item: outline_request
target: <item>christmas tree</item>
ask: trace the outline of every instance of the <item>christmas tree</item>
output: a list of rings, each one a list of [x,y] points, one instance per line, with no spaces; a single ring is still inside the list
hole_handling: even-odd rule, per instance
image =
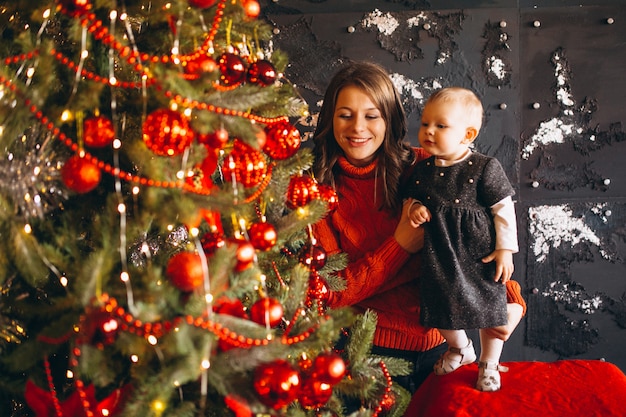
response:
[[[261,18],[257,0],[92,0],[22,0],[0,3],[1,56],[0,75],[0,335],[0,414],[4,416],[288,416],[398,415],[408,401],[407,392],[392,385],[390,374],[402,372],[407,364],[369,355],[376,316],[326,307],[329,291],[340,291],[345,284],[332,274],[346,266],[343,255],[329,256],[316,243],[311,227],[337,205],[337,194],[311,177],[312,152],[302,144],[296,121],[307,114],[307,106],[283,74],[289,59],[271,46],[272,27]]]

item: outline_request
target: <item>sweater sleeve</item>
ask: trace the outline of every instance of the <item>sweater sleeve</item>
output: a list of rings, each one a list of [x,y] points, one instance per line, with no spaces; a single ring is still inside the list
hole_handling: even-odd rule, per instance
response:
[[[393,236],[389,236],[377,249],[363,254],[358,260],[348,260],[348,265],[336,274],[345,279],[347,285],[344,290],[331,292],[328,302],[329,306],[334,308],[356,304],[374,295],[383,289],[388,289],[409,281],[412,277],[398,274],[399,271],[409,259],[411,255],[400,246]],[[327,220],[323,220],[314,225],[314,232],[318,242],[326,251],[329,256],[341,252],[339,238]]]
[[[523,308],[523,315],[527,314],[526,313],[526,307],[527,309],[526,303],[521,294],[521,287],[518,282],[513,280],[509,280],[506,284],[507,300],[508,303],[520,304]]]

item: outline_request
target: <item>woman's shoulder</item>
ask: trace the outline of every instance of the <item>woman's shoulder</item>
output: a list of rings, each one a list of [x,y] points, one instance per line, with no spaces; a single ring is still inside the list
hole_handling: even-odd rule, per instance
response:
[[[426,152],[423,148],[418,147],[414,147],[412,148],[415,153],[416,158],[416,162],[419,162],[426,159],[430,157],[431,155]]]

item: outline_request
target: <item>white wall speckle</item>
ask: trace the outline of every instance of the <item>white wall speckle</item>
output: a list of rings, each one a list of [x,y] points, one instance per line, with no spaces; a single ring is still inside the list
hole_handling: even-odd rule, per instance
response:
[[[376,9],[368,15],[363,19],[362,24],[364,28],[376,27],[378,31],[388,36],[392,35],[399,25],[399,22],[389,13],[383,14],[380,10]]]
[[[585,314],[593,314],[602,307],[603,303],[602,299],[598,296],[590,297],[583,291],[579,288],[560,281],[551,282],[548,289],[541,294],[545,297],[548,297],[557,302],[570,304],[571,305],[576,305],[579,310],[580,311]]]
[[[575,218],[570,208],[566,205],[557,205],[553,206],[543,205],[545,206],[529,207],[529,214],[530,221],[529,228],[529,233],[532,238],[531,247],[538,263],[545,261],[551,249],[560,247],[563,243],[568,242],[573,246],[582,242],[587,241],[600,247],[600,239],[590,227],[584,222],[584,218]]]
[[[535,133],[531,138],[528,144],[522,148],[522,159],[528,159],[535,149],[541,145],[545,145],[551,143],[564,143],[566,136],[571,135],[574,130],[577,126],[573,124],[565,124],[562,119],[556,118],[540,123],[539,127]]]

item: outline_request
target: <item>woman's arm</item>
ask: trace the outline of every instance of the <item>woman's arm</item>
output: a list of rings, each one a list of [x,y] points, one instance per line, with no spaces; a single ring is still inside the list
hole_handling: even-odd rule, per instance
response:
[[[410,262],[415,262],[416,268],[412,274],[398,274],[401,269],[411,258],[411,252],[420,250],[423,245],[423,230],[412,228],[408,223],[408,217],[403,215],[393,234],[383,241],[375,250],[363,253],[358,259],[349,260],[347,267],[336,274],[346,280],[346,289],[342,291],[331,292],[328,302],[328,306],[335,307],[353,305],[374,295],[379,292],[398,286],[415,278],[419,273],[419,259],[414,259]],[[331,220],[327,217],[313,226],[315,235],[318,242],[326,251],[328,256],[342,252],[339,233],[333,228]]]

